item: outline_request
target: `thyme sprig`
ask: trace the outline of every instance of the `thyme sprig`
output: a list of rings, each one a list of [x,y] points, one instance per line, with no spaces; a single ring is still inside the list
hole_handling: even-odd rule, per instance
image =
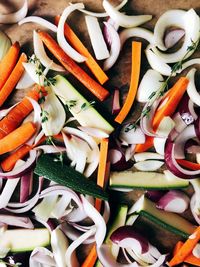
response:
[[[53,140],[53,137],[52,136],[48,136],[46,140],[46,144],[51,145],[53,145],[58,152],[59,153],[55,156],[54,161],[61,162],[62,166],[63,165],[64,157],[64,155],[59,149],[56,145]]]
[[[176,75],[178,71],[180,71],[183,67],[183,63],[185,63],[189,55],[192,51],[194,52],[200,48],[200,35],[199,38],[194,42],[195,41],[191,40],[191,45],[188,46],[185,54],[181,60],[176,63],[172,66],[170,75],[163,81],[162,82],[161,80],[162,84],[158,90],[151,93],[151,94],[148,98],[149,101],[147,106],[143,110],[139,118],[133,123],[128,125],[125,129],[126,133],[127,132],[133,129],[136,129],[137,125],[143,117],[148,116],[151,110],[151,108],[155,101],[160,97],[164,95],[166,91],[168,91],[169,86],[169,82],[172,77]]]

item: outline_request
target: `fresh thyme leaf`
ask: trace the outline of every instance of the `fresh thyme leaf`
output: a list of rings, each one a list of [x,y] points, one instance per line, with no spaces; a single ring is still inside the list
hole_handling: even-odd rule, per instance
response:
[[[49,114],[46,110],[42,109],[40,116],[41,116],[41,122],[43,123],[49,120],[48,119]]]
[[[153,92],[152,92],[148,98],[149,100],[153,98],[156,94],[156,91],[155,91]]]
[[[81,111],[86,110],[92,106],[96,105],[95,104],[95,101],[90,101],[89,104],[85,103],[84,102],[81,106]]]
[[[68,100],[70,101],[66,101],[66,104],[69,109],[73,108],[74,107],[77,105],[77,100]]]

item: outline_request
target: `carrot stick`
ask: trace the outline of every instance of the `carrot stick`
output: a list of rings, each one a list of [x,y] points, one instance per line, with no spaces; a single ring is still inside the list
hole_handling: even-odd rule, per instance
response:
[[[27,145],[24,145],[22,146],[16,150],[13,154],[11,154],[1,162],[1,168],[6,172],[11,171],[14,167],[16,163],[19,159],[23,159],[30,151],[32,149],[31,146]]]
[[[0,74],[1,72],[0,79],[0,90],[1,90],[7,80],[14,68],[16,64],[19,54],[20,50],[20,46],[18,42],[15,42],[10,48],[7,53],[4,57],[0,63]]]
[[[200,266],[200,259],[196,257],[195,257],[192,253],[188,255],[184,260],[185,263],[188,263],[193,265]],[[173,251],[173,255],[176,255],[180,249],[183,245],[184,243],[181,241],[177,242],[177,243]]]
[[[0,141],[0,155],[14,150],[20,146],[26,143],[32,136],[35,132],[36,131],[36,127],[34,123],[30,122],[27,122],[19,127],[9,134],[2,139]]]
[[[94,80],[83,70],[69,57],[57,43],[48,33],[44,32],[39,32],[39,35],[41,39],[45,44],[50,51],[68,71],[72,74],[88,89],[100,100],[103,101],[109,94],[109,92]]]
[[[33,107],[29,100],[28,101],[27,97],[24,97],[21,102],[16,105],[0,122],[0,139],[1,139],[14,130],[20,125],[25,118],[33,109]],[[32,90],[28,92],[27,96],[37,101],[38,101],[39,97],[39,93],[40,87],[36,86]]]
[[[188,168],[186,169],[196,170],[200,170],[200,164],[192,162],[182,159],[177,159],[176,161],[181,165],[184,167]]]
[[[177,107],[187,88],[188,82],[189,82],[187,78],[185,77],[181,77],[167,93],[160,104],[156,112],[152,122],[154,131],[156,131],[160,123],[165,116],[171,116],[175,111]],[[153,146],[153,142],[154,138],[149,136],[146,136],[146,140],[144,144],[138,144],[135,149],[135,152],[143,152],[147,150]]]
[[[101,140],[100,149],[100,155],[98,171],[97,178],[97,184],[103,188],[106,184],[109,176],[107,175],[108,173],[107,171],[109,167],[109,164],[107,164],[108,146],[109,140],[106,138],[105,138]],[[93,245],[93,246],[87,257],[81,267],[93,267],[97,259],[96,245]],[[102,203],[100,199],[96,199],[95,206],[95,207],[100,213]]]
[[[124,104],[122,108],[115,119],[115,121],[121,124],[124,120],[128,114],[134,102],[137,91],[139,80],[140,71],[141,61],[141,43],[139,42],[134,42],[136,41],[132,42],[132,62],[131,79],[129,91]]]
[[[168,264],[168,265],[172,267],[173,266],[177,265],[183,262],[184,262],[185,258],[191,254],[194,248],[199,241],[200,239],[200,225],[199,228],[198,226],[192,235],[191,235],[175,255]]]
[[[97,62],[93,57],[88,50],[67,23],[65,23],[64,30],[65,37],[67,38],[67,39],[76,50],[81,54],[87,58],[87,59],[85,62],[85,63],[95,76],[100,83],[103,84],[108,80],[108,76],[106,74],[102,69]],[[56,16],[55,19],[55,24],[58,25],[60,17],[61,16]]]
[[[25,54],[23,53],[22,53],[16,65],[6,82],[2,88],[0,92],[0,106],[2,106],[15,87],[17,83],[21,77],[24,71],[24,68],[22,63],[27,61],[27,58]]]

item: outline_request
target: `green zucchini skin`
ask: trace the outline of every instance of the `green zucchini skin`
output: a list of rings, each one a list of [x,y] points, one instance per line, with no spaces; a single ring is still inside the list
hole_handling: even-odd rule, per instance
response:
[[[38,160],[36,166],[35,170],[34,168],[34,173],[45,178],[53,181],[59,184],[67,187],[80,193],[90,195],[104,200],[108,200],[108,195],[106,191],[105,191],[93,181],[92,181],[88,179],[82,174],[70,167],[66,165],[63,165],[59,162],[54,161],[54,160],[51,156],[47,155],[41,155]]]

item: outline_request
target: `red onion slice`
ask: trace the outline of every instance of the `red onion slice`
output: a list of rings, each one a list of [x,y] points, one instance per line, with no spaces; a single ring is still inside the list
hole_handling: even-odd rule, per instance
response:
[[[8,215],[4,214],[5,215],[0,215],[0,222],[8,225],[20,227],[29,229],[33,229],[34,227],[34,226],[31,221],[29,217],[20,217],[12,215]]]
[[[120,94],[119,89],[115,89],[114,92],[112,102],[112,113],[113,115],[117,115],[119,112],[121,107],[120,106]]]
[[[135,232],[132,226],[131,226],[125,225],[127,226],[123,226],[114,231],[110,237],[111,241],[118,245],[120,247],[126,248],[130,248],[134,250],[136,252],[140,254],[142,254],[148,252],[149,248],[149,244],[147,240],[141,235],[139,233]]]
[[[31,150],[29,154],[29,157],[23,165],[15,168],[12,171],[4,173],[0,172],[0,177],[6,179],[13,179],[21,176],[25,173],[29,171],[33,166],[36,160],[36,158],[37,154],[35,150]]]
[[[33,176],[33,172],[31,171],[28,172],[21,177],[20,192],[20,203],[22,203],[26,201],[27,201],[28,198],[31,193],[32,189]]]
[[[30,258],[29,263],[30,267],[37,267],[42,265],[43,266],[45,265],[54,267],[54,266],[56,267],[56,264],[53,255],[53,253],[47,249],[43,247],[38,247],[33,250],[30,256]]]
[[[105,40],[108,47],[110,48],[112,43],[112,39],[109,32],[108,28],[104,25],[103,30],[103,35]],[[107,23],[108,23],[112,26],[113,26],[116,31],[118,31],[119,27],[119,25],[118,25],[110,18],[108,18]]]
[[[200,224],[200,214],[197,214],[196,209],[196,199],[198,198],[196,194],[194,194],[191,199],[190,204],[190,208],[193,216],[195,220],[198,224],[199,226]]]
[[[185,33],[186,32],[182,29],[175,29],[171,31],[166,34],[164,41],[165,46],[167,49],[171,48],[176,44],[184,37]]]
[[[200,141],[200,116],[194,123],[195,131],[197,137]]]
[[[166,191],[162,190],[148,190],[147,192],[146,190],[145,196],[149,199],[154,202],[158,202],[161,198],[162,197],[166,194]]]
[[[105,27],[106,27],[108,32],[111,39],[111,41],[110,56],[104,61],[104,65],[103,67],[105,71],[109,70],[115,63],[117,60],[119,56],[120,52],[120,48],[121,48],[120,44],[120,40],[119,35],[116,29],[112,25],[107,22],[104,22]]]
[[[176,161],[174,154],[175,145],[171,140],[167,139],[165,153],[165,162],[167,167],[172,173],[178,177],[186,179],[191,179],[196,178],[199,176],[200,172],[200,170],[192,171],[187,170],[181,167]]]
[[[184,193],[180,191],[176,190],[170,190],[170,191],[165,194],[165,195],[161,197],[157,203],[156,207],[159,209],[161,209],[169,212],[182,213],[188,208],[189,204],[189,197]]]
[[[6,182],[6,183],[0,196],[0,209],[5,208],[9,202],[15,190],[20,179],[21,178],[15,178],[17,179],[11,179],[13,180],[8,179]]]
[[[33,149],[36,150],[42,150],[44,154],[45,153],[51,154],[54,153],[59,153],[66,152],[66,148],[61,146],[45,145],[40,145],[42,146],[38,146]]]

